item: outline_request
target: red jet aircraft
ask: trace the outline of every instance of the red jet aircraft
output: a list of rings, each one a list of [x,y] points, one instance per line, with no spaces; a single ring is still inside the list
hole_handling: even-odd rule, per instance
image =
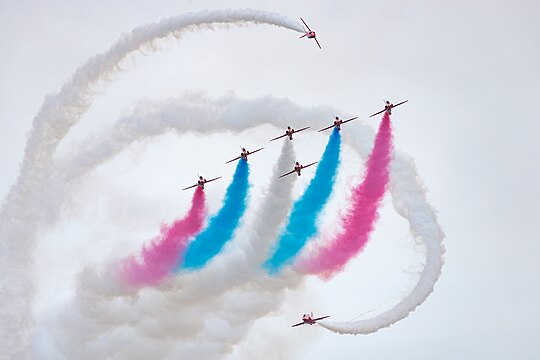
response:
[[[331,316],[325,316],[318,318],[313,319],[313,312],[310,313],[312,314],[304,314],[302,318],[302,322],[301,322],[291,326],[294,327],[306,324],[313,325],[318,321],[327,318]]]
[[[284,174],[278,177],[281,178],[282,178],[289,175],[294,173],[295,171],[299,177],[300,175],[301,177],[301,170],[308,167],[313,165],[317,163],[318,162],[314,162],[304,166],[305,165],[302,165],[297,161],[293,170]]]
[[[310,29],[306,22],[301,18],[300,18],[304,25],[306,26],[307,30],[307,32],[304,28],[305,34],[300,37],[301,38],[306,37],[306,35],[308,39],[314,39],[316,42],[319,48],[322,49],[317,39],[316,38],[316,33]]]
[[[204,189],[205,184],[216,180],[222,178],[220,177],[219,177],[208,180],[199,175],[199,179],[196,184],[192,185],[181,190],[185,190],[193,188],[198,186],[199,187],[202,189]]]
[[[286,129],[285,134],[281,135],[270,140],[271,141],[272,141],[288,136],[290,140],[293,140],[293,134],[299,132],[300,132],[309,128],[309,126],[307,127],[302,128],[298,130],[294,130],[296,129],[289,127],[291,126],[287,126],[287,131]]]
[[[332,128],[335,127],[340,131],[341,129],[341,125],[345,123],[349,122],[358,118],[359,117],[354,117],[344,121],[345,120],[341,120],[338,116],[335,116],[335,120],[333,124],[318,131],[319,132],[321,132]]]
[[[382,110],[370,116],[371,117],[375,116],[382,113],[386,111],[390,116],[391,114],[391,109],[395,107],[399,106],[409,101],[407,100],[403,101],[395,105],[386,100],[385,103],[385,108]]]
[[[242,148],[242,152],[241,152],[240,156],[226,162],[226,164],[237,160],[241,159],[241,158],[247,161],[249,155],[253,154],[263,149],[264,149],[264,147],[253,151],[248,151],[244,148]]]

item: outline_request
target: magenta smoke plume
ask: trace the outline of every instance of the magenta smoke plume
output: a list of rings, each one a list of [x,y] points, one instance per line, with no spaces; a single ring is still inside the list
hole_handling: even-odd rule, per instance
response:
[[[325,278],[332,277],[342,270],[348,261],[365,247],[378,217],[378,210],[383,199],[389,180],[389,166],[392,155],[392,134],[389,114],[385,112],[376,137],[373,149],[368,159],[364,180],[352,190],[352,204],[343,219],[342,229],[328,242],[311,255],[298,262],[298,267],[303,273],[318,274]]]
[[[161,229],[161,234],[152,240],[148,245],[144,246],[139,259],[132,255],[123,261],[119,266],[120,276],[123,281],[127,284],[136,287],[151,286],[159,284],[167,275],[171,274],[173,269],[178,262],[182,258],[189,240],[194,236],[201,231],[206,213],[206,203],[204,191],[201,188],[197,187],[193,196],[191,209],[184,218],[176,221],[170,225],[164,225]]]

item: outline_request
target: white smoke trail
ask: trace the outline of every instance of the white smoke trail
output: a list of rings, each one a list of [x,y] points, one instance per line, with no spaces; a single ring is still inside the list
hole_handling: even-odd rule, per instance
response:
[[[120,70],[119,64],[130,54],[144,47],[152,51],[157,49],[156,40],[172,36],[179,37],[187,31],[203,29],[212,29],[216,26],[239,25],[250,23],[275,25],[301,32],[302,28],[300,24],[279,14],[257,10],[243,9],[241,10],[219,10],[185,14],[140,27],[125,35],[107,51],[93,57],[76,71],[69,82],[65,84],[57,94],[47,97],[33,122],[33,126],[28,135],[28,139],[19,175],[3,202],[0,214],[0,262],[3,275],[0,279],[0,353],[4,358],[26,359],[30,356],[29,336],[32,323],[31,309],[35,290],[34,279],[31,268],[36,230],[43,224],[49,223],[55,219],[59,205],[59,200],[52,196],[55,183],[50,180],[54,171],[51,166],[56,147],[70,129],[90,107],[97,85],[110,79]]]
[[[443,263],[443,258],[445,250],[443,242],[444,238],[444,233],[438,224],[436,214],[427,201],[425,188],[417,173],[413,159],[403,154],[398,154],[392,162],[390,188],[392,195],[394,207],[398,213],[409,221],[411,233],[417,243],[425,246],[426,254],[426,261],[420,274],[418,282],[410,294],[403,299],[391,309],[372,318],[351,322],[322,322],[318,324],[327,329],[340,334],[351,334],[355,335],[372,333],[389,326],[405,318],[420,305],[424,302],[433,291],[434,285],[440,276]]]

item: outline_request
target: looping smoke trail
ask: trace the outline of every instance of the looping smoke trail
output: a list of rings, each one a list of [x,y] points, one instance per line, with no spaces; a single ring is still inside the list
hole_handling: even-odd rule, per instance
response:
[[[440,276],[443,264],[443,258],[445,250],[443,242],[444,234],[437,221],[437,217],[434,211],[427,201],[425,188],[417,173],[414,161],[409,157],[399,153],[392,162],[390,189],[392,194],[394,207],[398,213],[409,221],[411,234],[420,243],[426,244],[426,262],[420,274],[418,282],[409,295],[403,299],[391,309],[372,318],[353,322],[322,322],[318,324],[331,331],[341,334],[351,334],[355,335],[372,333],[389,326],[405,318],[428,298],[433,291],[435,284]]]
[[[231,183],[227,189],[223,205],[217,214],[209,220],[207,228],[202,232],[189,244],[185,254],[183,262],[180,262],[179,268],[190,269],[199,269],[203,266],[221,251],[226,242],[230,240],[239,224],[240,220],[246,209],[247,205],[249,166],[247,160],[239,159],[238,163]]]
[[[341,138],[338,129],[334,128],[318,166],[315,175],[309,184],[303,195],[294,203],[288,223],[283,233],[280,237],[271,257],[265,262],[264,266],[271,274],[275,274],[284,266],[292,262],[294,258],[300,251],[306,243],[308,239],[315,235],[317,231],[316,224],[317,219],[324,206],[327,202],[331,194],[339,164],[339,156],[341,145]]]
[[[151,243],[145,246],[142,251],[141,260],[138,260],[135,256],[131,256],[119,263],[117,269],[119,277],[128,285],[133,287],[154,286],[163,281],[165,277],[171,273],[174,267],[183,256],[188,240],[201,230],[206,212],[206,206],[205,193],[201,188],[197,187],[193,195],[191,209],[184,218],[162,227],[160,236],[152,240]]]
[[[212,29],[211,25],[243,24],[250,23],[275,25],[299,32],[304,31],[298,22],[278,14],[261,10],[241,9],[239,10],[219,10],[185,14],[163,20],[157,23],[142,26],[125,35],[107,51],[92,57],[74,73],[70,81],[65,84],[57,94],[47,97],[33,122],[33,126],[29,133],[20,172],[15,183],[4,200],[0,212],[0,261],[4,274],[9,275],[0,277],[0,354],[10,358],[26,359],[30,357],[29,335],[32,324],[32,304],[35,290],[34,277],[30,270],[33,257],[34,239],[39,226],[44,222],[54,221],[60,206],[60,200],[45,198],[43,190],[55,182],[51,178],[53,173],[52,164],[55,151],[59,143],[90,107],[95,91],[95,86],[101,81],[106,82],[113,78],[121,69],[119,65],[128,55],[145,46],[152,51],[156,51],[155,40],[173,35],[178,38],[186,31],[200,29]],[[14,297],[19,301],[11,301]]]
[[[320,248],[313,253],[298,261],[297,267],[302,273],[319,274],[327,279],[339,272],[353,256],[362,251],[368,241],[378,216],[378,210],[383,199],[389,180],[389,170],[392,148],[392,139],[391,124],[389,114],[385,113],[379,127],[375,140],[373,149],[367,162],[364,180],[352,190],[352,203],[343,220],[342,229]]]

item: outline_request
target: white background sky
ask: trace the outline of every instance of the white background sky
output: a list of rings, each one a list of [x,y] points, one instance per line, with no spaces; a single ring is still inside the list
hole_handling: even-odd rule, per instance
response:
[[[411,102],[394,113],[396,147],[414,156],[446,234],[446,263],[433,295],[414,314],[390,328],[368,336],[340,336],[312,327],[291,332],[289,323],[297,320],[288,316],[274,320],[268,327],[309,348],[294,354],[295,358],[327,358],[336,354],[380,359],[469,358],[536,358],[540,353],[539,269],[540,233],[536,225],[539,214],[540,153],[536,145],[540,130],[535,108],[540,78],[540,3],[536,1],[297,1],[30,1],[0,2],[0,152],[0,196],[4,196],[16,178],[30,125],[46,94],[55,93],[81,63],[112,45],[122,33],[149,22],[192,10],[247,7],[275,11],[293,18],[303,17],[318,34],[323,50],[293,32],[266,26],[191,34],[178,41],[169,42],[165,50],[148,57],[138,56],[136,63],[103,93],[68,140],[68,144],[106,129],[139,99],[175,97],[190,89],[220,97],[230,91],[247,98],[268,94],[288,98],[304,106],[327,104],[364,118],[381,107],[383,97],[396,101],[408,98]],[[163,220],[170,220],[184,211],[189,197],[175,192],[179,185],[192,182],[193,172],[230,176],[232,170],[222,165],[224,153],[236,154],[239,143],[256,146],[268,138],[267,129],[222,139],[168,136],[148,145],[135,147],[84,181],[72,216],[39,239],[37,267],[50,271],[41,276],[41,291],[36,306],[39,313],[69,290],[69,278],[84,262],[97,261],[122,249],[138,249]],[[388,198],[372,241],[364,254],[330,285],[312,281],[304,291],[318,301],[304,305],[293,300],[292,317],[306,310],[331,313],[338,320],[346,320],[388,299],[396,302],[415,282],[404,270],[418,264],[405,223],[394,214]],[[314,135],[294,143],[298,154],[319,155],[326,138]],[[188,159],[191,144],[201,144],[218,158],[200,164]],[[131,208],[136,220],[120,217],[108,222],[107,216],[118,212],[114,204],[120,203]],[[226,185],[227,180],[208,191],[211,207],[216,210]],[[354,174],[359,161],[353,154],[344,153],[345,174]],[[251,182],[264,186],[267,166],[263,163]],[[267,152],[265,161],[273,162],[277,155],[277,149]],[[262,341],[255,328],[249,340]],[[308,179],[300,179],[298,193]]]

